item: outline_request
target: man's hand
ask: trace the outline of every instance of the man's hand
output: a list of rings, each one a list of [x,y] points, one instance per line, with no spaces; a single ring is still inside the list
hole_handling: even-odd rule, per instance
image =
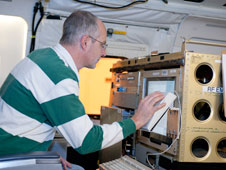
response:
[[[64,159],[60,156],[60,161],[64,169],[65,170],[67,170],[67,166],[69,168],[73,168],[72,167],[71,163],[70,163]]]
[[[164,103],[157,105],[156,104],[161,101],[164,97],[164,95],[160,92],[155,92],[147,96],[143,99],[141,101],[139,104],[138,108],[134,116],[131,118],[134,122],[136,126],[136,129],[139,129],[147,123],[152,117],[155,112],[165,106],[165,103]]]

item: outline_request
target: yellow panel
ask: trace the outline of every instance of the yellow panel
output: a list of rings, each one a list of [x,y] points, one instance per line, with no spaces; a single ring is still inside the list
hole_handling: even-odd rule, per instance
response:
[[[112,67],[113,63],[115,63],[121,59],[109,58],[101,58],[97,65],[95,69],[90,69],[84,68],[79,71],[80,77],[80,81],[79,86],[80,88],[79,97],[83,104],[85,108],[87,114],[100,114],[100,110],[101,106],[109,106],[110,93],[111,87],[111,80],[112,74],[110,71],[111,66]]]

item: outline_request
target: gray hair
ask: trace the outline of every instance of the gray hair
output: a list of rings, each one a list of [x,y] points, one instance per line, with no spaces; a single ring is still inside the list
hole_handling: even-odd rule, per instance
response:
[[[60,43],[63,44],[68,44],[70,45],[79,42],[82,36],[86,34],[94,36],[94,35],[98,33],[97,17],[91,13],[86,11],[75,11],[66,19],[63,25],[63,34],[60,40]]]

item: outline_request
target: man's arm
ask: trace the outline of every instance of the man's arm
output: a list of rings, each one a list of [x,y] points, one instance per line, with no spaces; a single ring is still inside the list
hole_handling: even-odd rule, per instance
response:
[[[58,97],[46,102],[41,104],[42,108],[47,116],[52,125],[56,126],[60,132],[75,150],[82,154],[90,153],[110,146],[122,140],[134,132],[141,127],[151,118],[155,111],[156,111],[164,105],[155,106],[162,98],[163,100],[163,95],[159,92],[154,93],[143,99],[139,105],[138,109],[132,119],[124,120],[120,122],[115,122],[111,124],[106,124],[99,126],[93,124],[93,123],[86,114],[82,104],[78,97],[74,93],[68,94],[68,91],[74,87],[74,83],[70,84],[70,81],[67,81],[67,86],[63,88],[58,89],[57,86],[53,91],[49,93],[51,95],[54,91],[54,95]],[[57,95],[55,94],[60,92],[62,94],[66,93],[68,95]],[[59,83],[63,85],[63,82]],[[63,91],[67,91],[63,93]]]

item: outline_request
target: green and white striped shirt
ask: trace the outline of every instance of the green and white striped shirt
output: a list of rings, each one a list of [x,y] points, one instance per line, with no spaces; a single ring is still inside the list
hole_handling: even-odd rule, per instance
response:
[[[86,114],[83,106],[79,98],[79,76],[78,71],[69,53],[59,44],[53,48],[40,49],[33,52],[19,63],[11,72],[2,86],[0,90],[0,155],[12,153],[20,153],[25,152],[47,150],[53,139],[56,130],[60,132],[73,148],[77,151],[82,154],[94,152],[112,145],[118,142],[132,133],[136,130],[134,122],[130,119],[119,122],[115,122],[109,125],[107,124],[100,126],[94,125]]]

